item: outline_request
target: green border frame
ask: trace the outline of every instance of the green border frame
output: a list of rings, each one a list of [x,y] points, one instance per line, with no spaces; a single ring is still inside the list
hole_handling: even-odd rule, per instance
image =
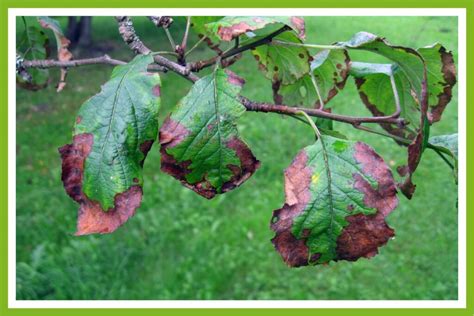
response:
[[[262,7],[283,8],[288,7],[288,3],[282,0],[241,0],[237,2],[224,2],[208,0],[187,0],[162,2],[139,0],[130,1],[124,0],[105,1],[101,0],[83,0],[79,2],[67,2],[60,0],[1,0],[0,8],[1,38],[1,74],[0,79],[2,84],[0,114],[0,132],[2,136],[0,140],[0,173],[1,177],[0,188],[0,255],[2,259],[0,263],[0,314],[5,316],[22,315],[82,315],[86,312],[90,315],[112,315],[116,316],[127,315],[133,312],[136,315],[185,315],[189,314],[202,315],[220,315],[224,313],[228,315],[287,315],[290,310],[286,309],[136,309],[90,309],[86,310],[78,309],[8,309],[8,273],[7,269],[8,207],[8,97],[7,89],[8,85],[7,57],[8,33],[8,8],[15,8],[129,8],[152,8],[156,7],[181,8],[199,7],[242,8]],[[467,104],[474,104],[473,90],[467,87],[472,86],[474,69],[473,64],[474,54],[473,45],[474,40],[473,27],[474,0],[435,0],[427,1],[419,0],[415,1],[411,0],[338,0],[301,0],[291,3],[291,7],[311,8],[430,8],[466,8],[467,28],[467,49],[466,56],[467,60],[466,77]],[[474,265],[473,255],[474,251],[474,224],[472,211],[473,205],[473,195],[467,195],[467,220],[466,225],[467,245],[467,309],[328,309],[299,309],[297,313],[320,313],[326,315],[378,315],[382,313],[386,315],[397,315],[401,313],[408,315],[474,315],[474,279],[473,275]],[[473,176],[471,159],[473,159],[473,147],[469,147],[474,128],[474,124],[467,124],[467,132],[466,165],[467,176],[466,193],[472,186]],[[474,122],[473,107],[467,107],[467,112],[464,118]]]

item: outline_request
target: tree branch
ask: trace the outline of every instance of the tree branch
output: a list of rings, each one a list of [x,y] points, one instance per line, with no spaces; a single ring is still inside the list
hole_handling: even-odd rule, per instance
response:
[[[198,71],[210,66],[216,63],[220,58],[221,62],[227,58],[228,58],[259,46],[267,44],[271,42],[273,38],[286,31],[290,29],[287,25],[270,34],[258,40],[245,45],[239,47],[235,47],[228,51],[207,60],[194,62],[188,64],[188,68],[192,71]]]
[[[104,56],[94,58],[90,58],[74,60],[65,61],[53,60],[24,60],[22,65],[26,68],[43,68],[64,67],[74,67],[86,65],[106,64],[113,65],[119,65],[126,64],[126,62],[110,58],[108,55],[102,55]]]
[[[116,16],[119,26],[119,32],[123,39],[126,44],[137,54],[148,54],[152,52],[137,36],[131,20],[128,16]],[[185,67],[173,62],[162,56],[157,54],[153,56],[155,63],[168,69],[176,73],[193,82],[199,80],[199,77],[193,74],[190,70]]]
[[[170,70],[182,76],[193,83],[200,79],[200,78],[191,72],[191,69],[201,69],[213,64],[220,58],[236,57],[243,51],[254,48],[258,46],[270,43],[274,37],[289,29],[284,27],[261,39],[251,43],[238,47],[233,48],[219,56],[207,61],[202,61],[194,63],[193,67],[185,67],[162,56],[152,53],[150,49],[138,38],[133,27],[133,24],[129,17],[116,17],[119,24],[119,31],[126,44],[137,54],[152,54],[155,62],[157,64],[165,69]],[[361,123],[386,123],[395,124],[400,127],[404,127],[405,123],[404,119],[399,117],[400,108],[397,91],[392,79],[392,87],[394,90],[396,109],[395,113],[389,116],[369,117],[356,117],[337,114],[326,112],[322,109],[304,108],[296,107],[280,104],[272,104],[252,101],[245,97],[241,96],[239,100],[246,108],[249,111],[283,114],[293,116],[300,114],[303,112],[310,116],[319,117],[351,124],[356,127],[359,127]],[[25,60],[23,64],[25,68],[30,67],[46,68],[53,67],[71,67],[94,64],[106,63],[111,64],[122,64],[125,62],[112,59],[106,55],[101,57],[63,62],[52,60]]]
[[[403,118],[401,118],[390,116],[368,117],[357,117],[342,115],[326,112],[320,109],[294,107],[285,105],[278,105],[266,103],[252,101],[245,97],[241,96],[240,101],[246,108],[248,111],[265,112],[269,113],[270,112],[289,115],[295,115],[301,112],[304,112],[310,116],[325,118],[337,121],[351,124],[355,126],[359,125],[362,123],[387,123],[396,124],[399,126],[404,126],[405,122]]]

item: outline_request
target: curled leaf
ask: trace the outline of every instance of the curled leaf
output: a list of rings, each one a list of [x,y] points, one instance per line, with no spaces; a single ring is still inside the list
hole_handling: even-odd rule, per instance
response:
[[[425,62],[427,70],[428,90],[428,103],[429,107],[428,118],[431,124],[432,123],[439,121],[445,108],[452,98],[452,89],[456,82],[456,70],[454,60],[451,52],[446,50],[446,48],[439,43],[418,49],[418,51],[422,56]]]
[[[185,186],[207,198],[212,198],[217,194],[226,192],[238,186],[248,179],[256,170],[259,166],[259,162],[248,147],[239,137],[235,122],[245,112],[245,108],[238,100],[239,93],[243,84],[243,80],[228,70],[216,69],[213,73],[202,78],[194,84],[189,93],[180,101],[175,109],[165,121],[160,130],[160,137],[162,170],[179,180]]]
[[[68,49],[70,42],[65,36],[58,22],[51,18],[42,16],[44,17],[38,17],[38,21],[43,28],[50,29],[52,30],[55,36],[57,47],[57,57],[59,61],[70,61],[73,57],[72,53]],[[57,93],[63,90],[66,84],[67,68],[61,68],[60,80],[57,87]]]
[[[385,223],[385,218],[398,204],[396,187],[390,169],[376,152],[365,143],[335,138],[325,135],[322,139],[300,151],[292,163],[285,171],[285,189],[286,201],[282,208],[273,212],[271,228],[276,234],[272,241],[276,249],[288,265],[294,267],[326,263],[332,260],[345,260],[354,261],[361,257],[371,257],[377,254],[377,249],[394,236],[394,231]]]
[[[416,169],[420,161],[427,142],[427,135],[429,135],[428,104],[427,69],[422,55],[417,51],[411,48],[400,46],[390,44],[386,39],[367,32],[358,32],[349,41],[336,43],[338,45],[350,49],[370,51],[383,56],[394,62],[406,78],[410,85],[413,96],[419,106],[420,114],[417,122],[416,129],[413,133],[414,137],[412,142],[408,147],[408,154],[407,165],[400,168],[407,172],[404,173],[406,177],[399,186],[401,190],[408,198],[412,197],[415,187],[412,181],[412,176]]]
[[[270,34],[263,29],[273,30],[286,25],[295,31],[295,32],[299,38],[304,39],[305,33],[305,26],[303,18],[294,16],[285,16],[281,17],[271,16],[227,16],[215,22],[209,23],[206,26],[208,31],[219,36],[222,41],[229,41],[247,32],[256,31],[260,31],[258,35]]]
[[[91,98],[82,105],[77,118],[74,132],[73,143],[59,148],[62,160],[62,179],[67,193],[80,205],[76,235],[112,232],[134,214],[141,203],[143,179],[142,171],[144,160],[157,136],[158,128],[157,116],[159,107],[160,87],[159,74],[146,72],[148,66],[153,60],[151,55],[140,55],[129,63],[115,68],[110,79],[102,88],[101,92]]]

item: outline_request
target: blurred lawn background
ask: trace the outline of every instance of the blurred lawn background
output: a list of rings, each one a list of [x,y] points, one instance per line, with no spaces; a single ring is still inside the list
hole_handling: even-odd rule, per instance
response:
[[[272,210],[280,208],[284,200],[282,172],[301,148],[313,142],[313,133],[309,127],[293,119],[274,114],[248,113],[239,121],[239,130],[263,166],[241,187],[209,201],[181,186],[178,181],[160,172],[159,146],[153,147],[145,163],[144,200],[136,215],[112,235],[73,237],[78,206],[65,193],[60,178],[60,158],[56,149],[71,140],[72,123],[81,104],[100,89],[111,73],[112,66],[98,65],[70,69],[65,90],[58,94],[54,88],[59,70],[53,69],[54,80],[47,89],[36,92],[17,89],[17,299],[362,299],[457,299],[457,188],[446,165],[431,150],[426,152],[415,177],[417,191],[411,202],[400,195],[400,205],[387,220],[396,231],[396,237],[380,250],[379,256],[351,263],[344,261],[323,266],[292,269],[286,267],[270,242],[272,234],[268,226]],[[357,31],[368,31],[385,37],[394,44],[421,47],[439,41],[452,51],[457,61],[457,19],[449,17],[307,17],[307,42],[323,44],[347,40]],[[94,17],[93,22],[94,52],[76,51],[76,58],[107,53],[112,57],[127,60],[133,57],[118,35],[115,20],[111,17]],[[248,52],[231,69],[247,80],[243,94],[252,99],[271,102],[271,84],[257,69],[257,63]],[[357,131],[344,124],[336,123],[334,127],[354,139],[362,139],[372,145],[393,168],[405,162],[405,150],[390,139]],[[161,121],[190,87],[190,83],[172,73],[163,74]],[[345,90],[330,102],[335,112],[368,115],[357,94],[353,80],[349,78]],[[135,18],[135,26],[141,39],[154,50],[169,50],[169,44],[163,32],[144,18]],[[457,132],[457,87],[453,99],[440,122],[432,128],[432,135]],[[177,18],[171,29],[176,40],[181,40],[184,18]],[[366,53],[351,53],[351,58],[366,61],[384,61],[380,57]],[[213,53],[202,44],[190,57],[200,59]],[[64,28],[68,19],[59,18]],[[24,30],[18,20],[18,34]],[[189,46],[198,38],[192,34]]]

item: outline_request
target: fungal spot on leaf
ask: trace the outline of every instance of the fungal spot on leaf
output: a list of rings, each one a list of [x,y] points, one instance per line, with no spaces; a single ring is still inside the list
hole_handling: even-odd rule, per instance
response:
[[[155,96],[160,97],[161,95],[161,90],[160,85],[156,85],[153,87],[152,94]]]

